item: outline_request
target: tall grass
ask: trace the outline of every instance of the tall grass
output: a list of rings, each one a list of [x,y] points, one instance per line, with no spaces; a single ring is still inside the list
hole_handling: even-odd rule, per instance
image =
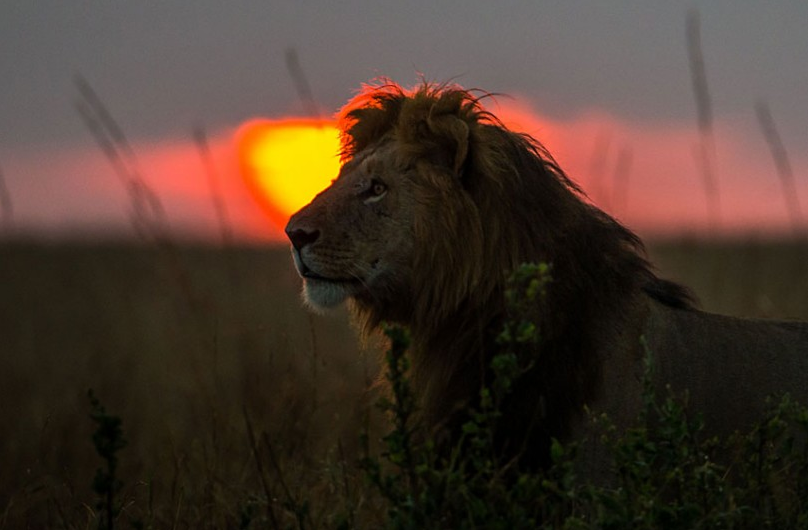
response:
[[[324,473],[339,466],[338,443],[349,461],[358,453],[357,434],[366,424],[367,387],[375,370],[372,356],[361,354],[344,315],[313,320],[319,351],[312,352],[311,329],[298,297],[296,275],[289,265],[287,249],[232,249],[238,284],[236,293],[227,278],[223,251],[190,248],[177,250],[200,301],[195,307],[180,293],[159,249],[111,245],[42,247],[22,245],[0,247],[0,280],[5,287],[0,303],[0,334],[3,338],[0,413],[5,426],[0,442],[0,515],[6,510],[9,529],[21,525],[82,527],[97,516],[91,483],[98,464],[93,448],[86,391],[90,387],[122,421],[128,445],[119,455],[118,475],[123,479],[122,515],[167,527],[191,528],[208,519],[213,527],[229,527],[252,507],[266,514],[267,502],[250,448],[244,417],[245,408],[254,426],[259,450],[265,451],[269,439],[292,493],[326,487]],[[265,479],[279,492],[277,474],[268,467]]]
[[[235,292],[227,278],[224,248],[178,248],[203,310],[189,307],[159,249],[140,246],[100,245],[43,246],[20,244],[0,246],[0,334],[3,338],[0,377],[0,419],[4,426],[0,450],[0,528],[38,527],[83,528],[97,526],[102,515],[93,483],[100,462],[92,437],[99,424],[91,419],[86,390],[92,387],[111,416],[119,417],[127,445],[116,453],[120,512],[112,524],[121,529],[139,521],[146,528],[379,528],[389,521],[390,501],[371,483],[359,460],[376,458],[385,474],[392,469],[382,454],[391,453],[382,439],[390,427],[375,407],[376,351],[362,353],[344,314],[309,319],[299,302],[298,282],[286,249],[231,248],[238,283]],[[797,270],[793,255],[800,247],[749,244],[701,246],[692,242],[651,248],[666,273],[696,286],[707,308],[748,315],[775,315],[808,318],[808,303],[804,296],[808,273]],[[726,265],[726,278],[736,288],[716,290],[699,265],[717,254]],[[559,506],[580,506],[568,498],[583,491],[563,486],[553,493]],[[451,493],[479,496],[485,492],[464,490],[455,465]],[[435,460],[430,487],[438,488],[444,472]],[[568,484],[563,466],[548,484]],[[560,465],[571,454],[571,448],[557,448]],[[513,497],[495,506],[518,507]],[[774,305],[760,305],[760,299],[770,299]]]

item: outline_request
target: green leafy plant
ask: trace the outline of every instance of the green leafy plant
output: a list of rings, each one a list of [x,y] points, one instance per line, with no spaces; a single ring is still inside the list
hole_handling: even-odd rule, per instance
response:
[[[404,329],[389,327],[384,330],[391,342],[386,358],[387,376],[391,397],[381,401],[380,406],[390,417],[393,429],[383,439],[385,449],[379,458],[366,454],[361,467],[387,504],[386,527],[398,529],[423,528],[532,528],[563,513],[571,500],[572,466],[567,464],[567,450],[557,443],[553,443],[553,455],[557,462],[552,475],[524,473],[511,469],[513,462],[502,462],[493,443],[497,420],[501,417],[500,406],[511,390],[513,382],[534,362],[527,354],[540,340],[540,333],[531,307],[540,303],[550,279],[548,265],[524,265],[510,281],[507,296],[514,313],[518,318],[506,323],[496,342],[502,351],[493,357],[490,365],[492,376],[491,385],[480,389],[478,405],[469,411],[460,436],[449,454],[436,452],[434,443],[417,435],[417,404],[407,378],[409,362],[406,356],[408,337]]]
[[[118,458],[117,453],[125,447],[127,443],[123,436],[122,421],[120,417],[109,414],[91,389],[87,392],[91,406],[90,418],[96,423],[96,430],[92,437],[95,448],[98,454],[104,461],[104,467],[98,468],[93,483],[93,490],[98,496],[97,502],[99,530],[110,530],[114,529],[114,523],[121,510],[121,505],[116,497],[124,485],[118,477]]]
[[[585,443],[601,443],[611,459],[612,478],[598,483],[576,473],[577,446],[553,441],[550,448],[551,466],[542,470],[520,470],[514,462],[499,460],[493,441],[497,421],[501,416],[501,407],[517,379],[538,360],[529,355],[542,340],[537,316],[551,275],[548,265],[524,265],[512,276],[507,293],[509,316],[497,341],[498,351],[491,360],[491,384],[481,389],[479,402],[469,412],[461,434],[448,456],[435,450],[435,444],[418,433],[417,402],[408,382],[407,332],[399,328],[385,329],[391,344],[386,359],[390,396],[379,404],[391,419],[392,429],[384,438],[381,456],[374,456],[367,450],[360,466],[386,508],[384,526],[395,529],[434,528],[673,528],[808,528],[808,410],[785,397],[782,401],[771,401],[768,415],[749,433],[724,440],[704,437],[702,418],[688,411],[687,398],[653,385],[653,352],[647,351],[641,413],[635,426],[620,431],[604,415],[595,420],[601,436]]]

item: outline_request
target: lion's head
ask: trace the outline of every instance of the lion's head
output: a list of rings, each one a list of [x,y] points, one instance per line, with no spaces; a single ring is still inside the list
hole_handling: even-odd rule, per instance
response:
[[[619,223],[583,200],[581,192],[564,174],[539,143],[527,135],[511,132],[480,105],[480,97],[459,87],[424,84],[410,91],[390,83],[366,88],[341,111],[343,167],[333,184],[292,217],[286,229],[292,243],[295,264],[305,283],[305,298],[314,307],[332,307],[349,298],[367,330],[386,320],[406,324],[412,332],[414,378],[423,395],[426,416],[440,422],[453,405],[474,396],[504,314],[504,288],[508,275],[523,262],[549,261],[559,273],[549,291],[543,336],[553,369],[538,375],[544,385],[541,398],[562,411],[556,430],[562,429],[570,410],[578,408],[597,385],[599,361],[593,353],[600,314],[619,314],[629,293],[645,291],[674,305],[688,305],[683,291],[656,278],[643,257],[640,241]]]
[[[293,244],[293,255],[297,269],[305,281],[305,298],[313,308],[330,308],[350,297],[390,304],[399,299],[411,283],[413,265],[411,261],[416,238],[414,212],[418,204],[418,173],[397,159],[395,142],[382,142],[346,161],[334,183],[291,219],[286,232]]]
[[[440,321],[456,312],[462,305],[479,304],[495,294],[509,271],[526,259],[539,257],[539,248],[556,236],[545,230],[565,217],[555,210],[565,207],[547,200],[562,192],[578,192],[532,139],[508,132],[493,116],[483,110],[474,94],[458,88],[424,85],[408,93],[393,83],[366,89],[342,111],[343,167],[334,183],[290,219],[286,231],[294,247],[295,264],[305,280],[305,297],[314,308],[328,308],[351,297],[373,325],[386,319],[418,326]],[[523,165],[549,177],[525,182]]]

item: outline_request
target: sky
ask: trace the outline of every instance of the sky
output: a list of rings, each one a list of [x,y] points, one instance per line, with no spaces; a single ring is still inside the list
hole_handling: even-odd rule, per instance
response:
[[[572,178],[582,184],[590,199],[642,234],[712,231],[755,233],[790,230],[791,224],[779,178],[755,114],[756,102],[766,103],[793,167],[797,200],[808,217],[808,24],[808,3],[799,0],[764,3],[751,0],[669,1],[532,1],[516,2],[450,1],[277,1],[111,2],[41,0],[0,4],[0,172],[13,215],[0,217],[2,233],[58,237],[82,234],[132,235],[130,197],[76,111],[76,75],[88,81],[121,126],[133,148],[144,179],[159,198],[175,231],[209,239],[218,233],[204,166],[192,138],[193,128],[205,128],[233,231],[245,240],[278,240],[280,227],[267,216],[240,174],[234,134],[243,123],[256,118],[275,120],[307,114],[285,63],[287,49],[295,49],[322,116],[332,116],[362,84],[382,75],[409,86],[422,77],[500,93],[492,110],[546,144]],[[717,225],[705,197],[703,181],[694,155],[699,139],[685,32],[688,11],[699,13],[702,46],[715,123],[715,166],[720,206]]]

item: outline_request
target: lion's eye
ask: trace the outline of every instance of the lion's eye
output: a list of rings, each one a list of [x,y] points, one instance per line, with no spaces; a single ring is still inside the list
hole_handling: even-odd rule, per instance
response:
[[[385,184],[381,182],[377,181],[373,181],[370,190],[373,196],[380,196],[384,194],[387,190],[387,188]]]
[[[388,188],[383,182],[373,179],[370,183],[370,185],[366,192],[367,196],[364,202],[367,203],[372,203],[377,201],[384,197],[386,193]]]

